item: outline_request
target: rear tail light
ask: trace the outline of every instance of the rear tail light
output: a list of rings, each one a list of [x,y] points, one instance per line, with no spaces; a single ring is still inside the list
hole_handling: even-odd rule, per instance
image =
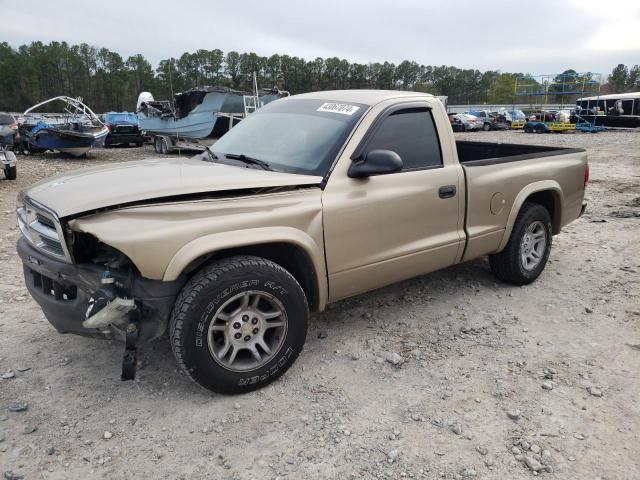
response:
[[[106,124],[108,125],[106,125],[109,131],[112,131],[113,129],[113,125],[109,123]]]
[[[15,123],[14,123],[10,125],[10,129],[15,130],[19,129],[18,128],[18,125]]]
[[[587,185],[589,181],[590,171],[589,164],[587,163],[584,176],[584,187],[586,188]]]

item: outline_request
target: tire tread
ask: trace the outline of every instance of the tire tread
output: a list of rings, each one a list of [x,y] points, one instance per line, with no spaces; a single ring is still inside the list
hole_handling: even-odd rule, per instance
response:
[[[523,276],[519,268],[520,262],[520,247],[519,242],[520,234],[520,230],[524,228],[528,217],[541,217],[540,220],[544,219],[545,223],[549,223],[550,217],[548,212],[545,207],[537,203],[525,202],[519,212],[513,227],[508,243],[502,251],[496,254],[489,255],[489,261],[491,270],[500,280],[517,285],[525,285],[534,281],[543,270],[546,263],[546,259],[544,260],[543,265],[539,272],[531,278]],[[548,250],[550,250],[552,241],[548,231]]]
[[[184,286],[176,299],[170,320],[169,329],[171,347],[177,362],[183,372],[194,382],[198,383],[191,373],[183,358],[184,351],[183,336],[187,319],[191,306],[199,293],[211,284],[216,282],[219,277],[244,267],[263,268],[272,269],[288,277],[298,289],[305,306],[308,312],[308,303],[304,292],[293,275],[276,263],[260,257],[245,255],[230,257],[219,260],[206,266],[196,273]]]

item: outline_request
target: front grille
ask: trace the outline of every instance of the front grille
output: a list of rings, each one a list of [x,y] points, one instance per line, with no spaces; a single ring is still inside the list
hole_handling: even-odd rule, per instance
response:
[[[70,262],[71,261],[64,239],[61,226],[55,214],[44,207],[27,198],[17,209],[18,223],[21,231],[24,236],[32,245],[50,256]]]
[[[66,301],[74,300],[77,296],[77,286],[64,286],[58,282],[33,270],[30,270],[32,277],[32,283],[33,287],[39,289],[44,293],[53,297],[57,300]]]
[[[64,252],[61,245],[59,241],[53,240],[46,237],[41,237],[42,244],[42,248],[58,256],[62,257],[64,256]]]
[[[40,213],[36,213],[36,219],[42,224],[48,227],[53,230],[55,230],[55,222],[50,219],[46,217]]]

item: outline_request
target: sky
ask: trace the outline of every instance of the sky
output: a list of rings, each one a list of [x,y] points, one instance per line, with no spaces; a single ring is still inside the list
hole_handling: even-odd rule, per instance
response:
[[[86,43],[116,51],[124,57],[141,52],[155,67],[159,60],[199,49],[251,52],[266,56],[276,53],[302,57],[309,60],[319,57],[337,57],[360,63],[411,60],[427,65],[451,65],[457,67],[551,75],[569,68],[607,74],[619,63],[630,65],[640,64],[640,0],[538,0],[534,2],[486,0],[459,1],[443,0],[239,0],[223,2],[211,0],[108,0],[29,0],[29,8],[16,7],[15,0],[0,0],[0,39],[15,47],[35,40]]]

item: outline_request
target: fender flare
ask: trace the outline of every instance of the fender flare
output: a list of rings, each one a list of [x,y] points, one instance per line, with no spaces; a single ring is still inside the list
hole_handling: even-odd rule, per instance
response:
[[[327,301],[328,295],[328,287],[323,252],[323,247],[318,245],[309,235],[302,231],[291,227],[283,226],[279,227],[263,227],[211,234],[195,239],[181,247],[171,259],[163,275],[163,281],[172,281],[178,278],[191,263],[203,256],[227,249],[272,243],[288,243],[300,248],[305,252],[313,264],[316,275],[316,282],[318,289],[318,304],[323,308]]]
[[[564,200],[562,189],[558,182],[551,180],[543,180],[526,185],[518,194],[514,201],[510,212],[502,239],[496,252],[502,251],[506,246],[510,237],[518,214],[524,203],[529,196],[535,193],[545,191],[551,191],[554,196],[558,206],[557,210],[554,214],[555,221],[559,224],[562,214],[562,207]]]

